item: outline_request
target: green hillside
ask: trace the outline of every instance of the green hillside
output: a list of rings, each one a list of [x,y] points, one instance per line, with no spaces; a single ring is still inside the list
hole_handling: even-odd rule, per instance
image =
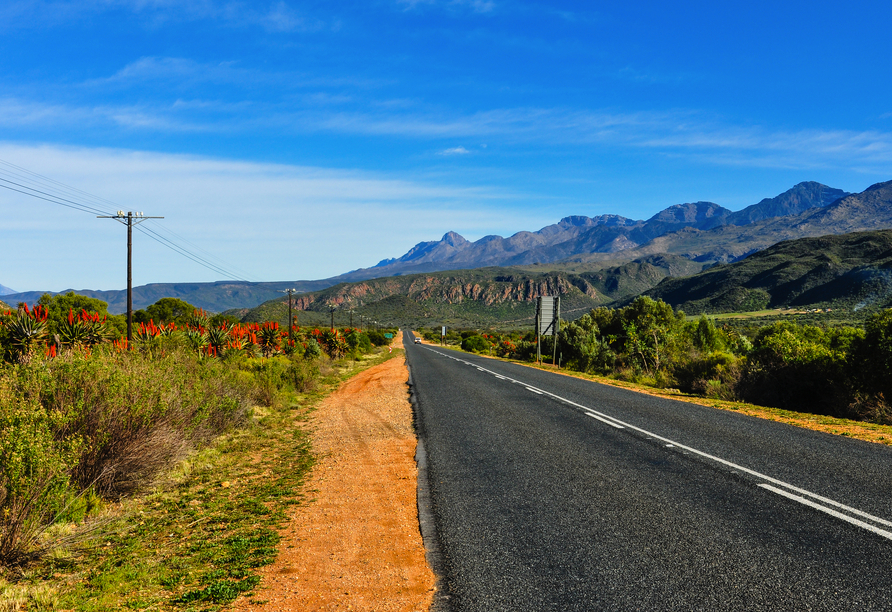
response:
[[[718,265],[691,277],[666,279],[645,294],[663,300],[691,314],[703,312],[712,313],[757,310],[784,306],[799,307],[812,307],[855,310],[886,307],[892,302],[892,229],[785,241],[731,264]]]

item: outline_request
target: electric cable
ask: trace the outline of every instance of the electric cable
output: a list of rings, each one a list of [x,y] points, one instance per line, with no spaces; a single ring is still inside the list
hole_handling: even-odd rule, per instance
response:
[[[118,207],[116,203],[67,185],[0,159],[0,187],[15,192],[83,212],[105,216],[114,216],[115,212],[95,207],[102,204]],[[219,263],[214,262],[191,251],[187,248],[151,229],[137,226],[144,235],[199,265],[228,279],[246,282],[253,282],[234,272],[228,265],[217,258]],[[190,244],[188,240],[163,226],[158,226],[160,231],[169,233]],[[216,259],[213,255],[193,244],[193,248],[201,250],[212,259]],[[84,203],[78,199],[87,199],[93,203]],[[62,192],[62,195],[50,191]],[[29,182],[37,186],[29,186]]]

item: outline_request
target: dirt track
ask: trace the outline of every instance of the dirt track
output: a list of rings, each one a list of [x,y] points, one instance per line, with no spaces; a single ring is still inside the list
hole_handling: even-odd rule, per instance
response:
[[[426,562],[417,520],[415,447],[416,443],[406,385],[408,375],[404,359],[401,355],[355,376],[334,393],[313,413],[310,425],[314,452],[320,457],[305,488],[313,502],[297,508],[285,533],[277,563],[262,570],[262,583],[249,600],[241,599],[233,609],[249,611],[372,610],[379,611],[428,611],[434,591],[434,577]],[[395,338],[394,347],[401,346],[401,338]]]

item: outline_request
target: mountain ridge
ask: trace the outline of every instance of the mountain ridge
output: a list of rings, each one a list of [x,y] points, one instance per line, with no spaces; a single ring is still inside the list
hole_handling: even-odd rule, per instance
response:
[[[619,252],[643,249],[640,253],[631,254],[628,260],[657,253],[655,249],[646,249],[647,244],[661,237],[690,228],[705,231],[723,227],[735,228],[825,207],[852,194],[812,181],[806,181],[798,184],[783,193],[735,212],[714,203],[702,201],[673,205],[644,220],[635,220],[613,214],[590,217],[575,215],[562,218],[559,222],[533,232],[521,231],[509,237],[487,236],[472,242],[454,232],[447,232],[440,240],[418,243],[401,257],[383,260],[373,267],[359,269],[333,278],[346,282],[393,275],[492,266],[512,266],[536,263],[552,263],[579,256],[596,255],[588,261],[598,261],[598,254],[611,255]],[[739,234],[739,228],[731,231]]]

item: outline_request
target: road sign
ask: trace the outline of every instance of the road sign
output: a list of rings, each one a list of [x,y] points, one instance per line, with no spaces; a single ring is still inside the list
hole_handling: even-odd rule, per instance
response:
[[[557,322],[560,318],[560,298],[553,296],[543,296],[538,298],[537,303],[537,318],[538,326],[537,335],[551,336],[557,334]]]

